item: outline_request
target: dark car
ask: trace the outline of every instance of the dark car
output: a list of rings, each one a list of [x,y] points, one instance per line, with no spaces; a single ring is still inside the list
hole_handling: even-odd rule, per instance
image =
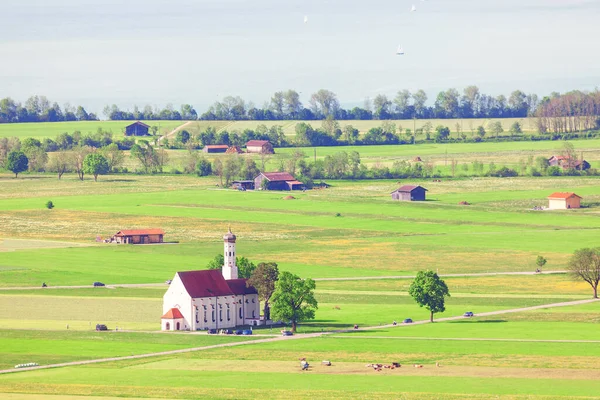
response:
[[[282,332],[281,330],[282,336],[292,336],[294,332],[286,330],[282,330]]]
[[[236,330],[235,333],[237,335],[241,335],[243,334],[243,330]]]
[[[96,327],[96,331],[107,331],[108,329],[106,325],[104,324],[97,324]]]
[[[222,334],[226,334],[229,335],[234,333],[233,330],[229,329],[224,329],[220,332],[222,332]]]
[[[105,285],[104,283],[100,282],[94,282],[93,285],[95,287],[104,287]]]
[[[408,324],[408,323],[412,323],[414,321],[412,320],[413,319],[407,318],[403,320],[403,323]]]
[[[242,333],[244,335],[252,335],[252,330],[243,330]]]
[[[215,329],[208,329],[207,333],[210,334],[217,334],[217,330]]]
[[[462,315],[465,317],[472,317],[474,316],[473,312],[467,311],[469,312],[466,312]]]

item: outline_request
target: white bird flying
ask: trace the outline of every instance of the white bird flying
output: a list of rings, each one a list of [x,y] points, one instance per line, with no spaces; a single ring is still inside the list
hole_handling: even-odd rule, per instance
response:
[[[413,12],[417,10],[415,5],[413,4],[411,8],[411,12]]]
[[[402,45],[400,45],[397,50],[396,54],[399,55],[404,55],[404,51]]]

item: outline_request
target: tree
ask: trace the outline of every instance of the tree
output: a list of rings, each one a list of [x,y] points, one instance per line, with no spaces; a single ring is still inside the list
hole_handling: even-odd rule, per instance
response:
[[[206,269],[217,270],[215,269],[221,270],[223,265],[224,265],[224,258],[223,254],[217,254],[214,258],[213,260],[209,261],[208,265],[207,263]]]
[[[492,133],[494,133],[496,138],[498,138],[499,134],[503,133],[504,131],[502,125],[503,124],[499,121],[495,121],[490,124],[490,129]]]
[[[522,128],[519,122],[515,121],[511,126],[510,129],[510,133],[514,135],[523,133],[522,132]]]
[[[121,151],[116,143],[112,143],[109,145],[101,148],[100,153],[107,160],[109,168],[109,172],[112,171],[121,166],[124,161],[125,156],[123,152]]]
[[[49,171],[54,172],[58,174],[58,179],[60,180],[63,174],[69,171],[70,163],[70,154],[63,150],[55,152],[50,159],[48,166]]]
[[[84,160],[87,155],[91,153],[91,148],[84,146],[79,146],[74,148],[72,154],[72,160],[71,158],[72,165],[77,174],[79,179],[83,181],[85,172],[83,168],[84,164]]]
[[[436,142],[444,141],[444,140],[448,139],[448,138],[450,134],[450,129],[441,125],[440,125],[436,127]]]
[[[131,157],[138,160],[144,169],[145,174],[149,172],[153,166],[155,156],[153,147],[145,140],[140,140],[137,144],[133,145],[130,152]]]
[[[263,313],[265,320],[270,319],[270,309],[269,302],[275,290],[275,284],[277,281],[279,276],[278,265],[273,262],[263,263],[258,263],[258,265],[251,275],[247,282],[247,286],[253,286],[258,291],[259,299],[264,304]]]
[[[544,257],[540,255],[538,255],[536,261],[536,265],[537,265],[539,270],[541,271],[541,270],[547,262],[547,259]]]
[[[315,285],[315,281],[309,278],[303,280],[298,276],[286,271],[280,274],[279,278],[275,284],[275,290],[271,298],[272,310],[272,320],[290,321],[292,325],[292,332],[296,332],[297,323],[314,318],[318,303],[314,296]]]
[[[109,172],[109,166],[108,162],[105,157],[98,153],[92,153],[85,156],[83,163],[83,172],[94,175],[94,180],[97,181],[97,175],[103,175]]]
[[[23,152],[19,151],[11,151],[8,155],[7,159],[6,168],[14,173],[16,179],[18,177],[18,173],[28,170],[28,158]]]
[[[202,157],[197,161],[196,168],[196,172],[198,176],[207,176],[211,174],[212,174],[212,167],[210,162],[203,157]]]
[[[238,268],[238,277],[240,278],[249,279],[252,275],[252,274],[255,270],[257,268],[256,265],[249,260],[245,257],[236,257],[236,265]]]
[[[477,135],[482,138],[485,136],[486,132],[484,127],[482,126],[478,126],[477,129]]]
[[[597,288],[600,281],[600,247],[594,248],[585,248],[577,250],[574,252],[569,261],[567,269],[572,278],[576,280],[581,280],[587,282],[593,288],[593,298],[598,298]]]
[[[54,205],[52,201],[47,201],[45,206],[46,206],[47,209],[51,209],[54,208]]]
[[[420,307],[424,307],[430,311],[430,321],[433,322],[434,313],[445,312],[445,297],[450,296],[447,285],[445,283],[435,272],[429,270],[427,271],[419,271],[415,279],[410,286],[409,293],[414,300],[418,303]]]

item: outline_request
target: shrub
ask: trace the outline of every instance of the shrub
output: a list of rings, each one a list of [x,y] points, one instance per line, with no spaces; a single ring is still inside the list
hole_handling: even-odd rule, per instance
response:
[[[558,166],[552,166],[547,169],[547,175],[550,176],[561,176],[562,174],[561,168]]]
[[[50,209],[54,208],[54,205],[52,201],[48,201],[45,206],[46,206],[47,209]]]

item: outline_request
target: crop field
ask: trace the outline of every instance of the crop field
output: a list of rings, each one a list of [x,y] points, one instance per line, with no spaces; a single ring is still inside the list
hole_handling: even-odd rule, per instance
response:
[[[71,122],[30,123],[0,124],[0,137],[17,137],[24,138],[29,137],[44,138],[48,137],[52,138],[64,132],[71,133],[78,130],[82,133],[95,133],[99,127],[106,131],[113,132],[116,136],[124,132],[124,127],[134,121],[75,121]],[[472,135],[480,125],[487,129],[490,122],[501,121],[504,131],[508,132],[513,122],[520,122],[523,132],[537,132],[536,118],[503,118],[501,119],[434,119],[402,120],[389,120],[400,130],[423,128],[425,124],[430,123],[434,130],[436,126],[441,125],[449,127],[453,136],[458,136],[456,129],[457,123],[461,126],[460,130],[468,135]],[[219,131],[241,132],[247,129],[255,130],[259,124],[269,127],[277,125],[282,127],[286,136],[295,136],[295,125],[302,122],[309,124],[314,128],[320,128],[322,121],[316,120],[314,121],[192,121],[184,128],[194,135],[204,131],[210,127]],[[379,127],[385,121],[375,120],[341,120],[337,122],[343,127],[350,124],[363,134],[373,127]],[[143,121],[151,126],[159,126],[159,133],[167,133],[188,121],[176,121],[162,120],[160,121]]]
[[[112,358],[103,362],[0,374],[0,398],[13,400],[156,399],[254,399],[258,398],[383,399],[592,399],[600,393],[600,302],[570,303],[591,298],[591,288],[564,273],[570,255],[578,248],[598,246],[600,223],[600,182],[596,177],[482,178],[445,179],[441,182],[407,180],[331,181],[328,189],[292,193],[294,200],[282,200],[290,193],[228,190],[217,187],[217,177],[110,175],[82,182],[67,174],[60,181],[48,174],[13,176],[0,174],[0,371],[28,361],[46,365]],[[178,271],[201,269],[223,249],[221,238],[229,225],[238,238],[237,253],[255,262],[275,261],[281,270],[316,279],[317,318],[299,325],[298,335],[282,338],[278,328],[255,328],[253,337],[210,335],[200,332],[161,333],[159,324],[166,281]],[[554,142],[461,145],[373,146],[357,148],[366,162],[383,164],[420,155],[443,165],[447,153],[466,162],[505,159],[508,165],[530,155],[554,153],[559,145]],[[429,318],[428,311],[417,306],[407,292],[413,275],[428,268],[444,276],[450,291],[445,313],[435,314],[436,323],[419,323]],[[123,228],[163,228],[167,244],[138,246],[97,243]],[[583,197],[581,210],[533,211],[534,206],[547,206],[546,196],[555,191],[573,191]],[[389,193],[403,183],[425,185],[429,201],[417,203],[392,202]],[[600,140],[573,142],[592,164],[600,147]],[[229,346],[135,359],[122,358],[224,344]],[[399,362],[403,367],[376,371],[366,364]],[[543,274],[533,274],[538,254],[548,258]],[[308,357],[310,371],[300,371],[298,357]],[[318,148],[319,158],[343,149]],[[95,332],[96,323],[106,324],[111,331]],[[418,323],[390,326],[409,317]],[[43,207],[49,199],[56,205],[51,211]],[[461,317],[466,310],[476,313],[472,319]],[[91,287],[94,281],[104,282],[107,287]],[[321,365],[321,360],[331,360],[332,366]]]

